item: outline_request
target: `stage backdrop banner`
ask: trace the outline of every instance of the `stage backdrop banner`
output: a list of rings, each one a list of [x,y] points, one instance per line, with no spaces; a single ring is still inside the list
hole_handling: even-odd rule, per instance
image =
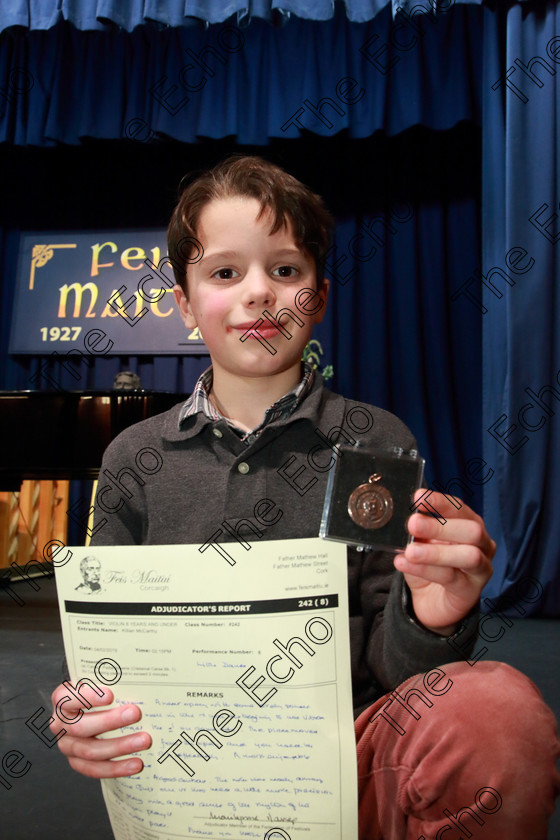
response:
[[[172,288],[175,283],[172,267],[167,258],[165,229],[139,230],[22,233],[20,239],[16,291],[10,342],[10,354],[46,354],[88,350],[112,355],[135,354],[203,354],[209,353],[198,330],[187,330],[179,315]]]

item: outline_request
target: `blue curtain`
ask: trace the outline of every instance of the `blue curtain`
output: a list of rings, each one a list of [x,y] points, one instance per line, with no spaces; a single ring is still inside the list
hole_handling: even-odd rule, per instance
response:
[[[204,138],[234,137],[239,144],[268,144],[271,138],[296,138],[306,131],[326,137],[347,129],[351,137],[364,138],[381,129],[392,136],[416,124],[443,131],[466,119],[478,120],[481,111],[480,54],[481,45],[480,8],[462,5],[420,24],[421,35],[408,23],[391,43],[392,19],[389,5],[371,23],[349,24],[342,7],[337,7],[335,17],[327,22],[292,20],[279,30],[257,19],[244,31],[232,25],[170,29],[138,27],[133,31],[84,32],[63,21],[47,31],[8,30],[0,35],[0,142],[30,145],[78,144],[85,139],[132,139],[138,142],[157,142],[158,138],[194,143]]]
[[[258,18],[281,25],[287,21],[292,14],[304,19],[327,20],[332,18],[335,10],[335,0],[230,0],[226,3],[222,0],[156,0],[4,0],[0,5],[0,30],[14,26],[20,26],[30,29],[50,29],[62,20],[67,20],[80,30],[104,30],[117,26],[131,32],[137,26],[156,23],[161,26],[177,27],[193,25],[199,20],[211,23],[220,23],[234,14],[239,25],[248,25],[253,18]],[[419,5],[417,0],[337,0],[350,21],[361,22],[373,19],[386,5],[391,5],[394,13],[400,8],[408,9]],[[454,4],[455,0],[430,1],[425,7],[447,10]],[[482,0],[460,0],[479,4]]]
[[[530,572],[543,586],[543,596],[532,609],[548,616],[558,615],[560,603],[558,488],[560,469],[560,433],[558,421],[560,406],[560,230],[559,197],[560,147],[560,8],[557,2],[533,4],[526,10],[516,5],[506,12],[485,15],[484,117],[483,122],[483,259],[486,282],[467,291],[487,310],[483,315],[483,457],[496,473],[485,487],[484,503],[485,519],[499,544],[494,575],[487,588],[488,595],[517,600],[520,579]],[[463,297],[464,305],[474,307],[476,302]],[[490,276],[493,267],[499,267],[503,273]]]

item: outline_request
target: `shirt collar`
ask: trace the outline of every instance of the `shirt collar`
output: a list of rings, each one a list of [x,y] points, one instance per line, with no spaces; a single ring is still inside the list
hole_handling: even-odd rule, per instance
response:
[[[178,421],[178,429],[181,430],[182,424],[187,418],[200,413],[210,420],[215,421],[223,419],[239,434],[242,440],[250,437],[253,441],[267,425],[275,420],[289,417],[301,404],[312,388],[316,377],[315,370],[309,362],[302,362],[303,372],[300,382],[290,391],[278,400],[266,410],[264,418],[260,425],[250,432],[240,429],[228,418],[224,418],[212,403],[209,397],[213,380],[213,370],[211,366],[202,373],[195,384],[193,392],[181,408]]]

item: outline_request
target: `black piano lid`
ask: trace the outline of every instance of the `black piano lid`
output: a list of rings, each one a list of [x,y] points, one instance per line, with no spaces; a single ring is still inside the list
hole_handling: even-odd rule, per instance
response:
[[[187,398],[189,394],[145,390],[78,391],[0,391],[0,490],[18,490],[23,479],[89,479],[97,477],[104,451],[112,439],[128,426],[167,410]]]

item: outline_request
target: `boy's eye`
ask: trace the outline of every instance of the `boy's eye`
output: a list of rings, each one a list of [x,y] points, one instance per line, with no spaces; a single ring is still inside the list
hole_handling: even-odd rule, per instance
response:
[[[294,277],[297,272],[298,274],[298,269],[292,266],[288,265],[283,265],[274,270],[273,274],[276,272],[280,272],[279,276],[282,277],[289,278]]]
[[[212,275],[212,277],[217,277],[217,279],[226,280],[233,279],[233,275],[236,274],[235,270],[228,268],[223,268],[215,271]]]
[[[293,266],[287,265],[282,265],[275,269],[272,274],[278,277],[289,279],[293,278],[299,273],[299,269]],[[226,281],[234,278],[240,276],[238,272],[231,268],[225,267],[214,271],[211,276],[217,279]]]

